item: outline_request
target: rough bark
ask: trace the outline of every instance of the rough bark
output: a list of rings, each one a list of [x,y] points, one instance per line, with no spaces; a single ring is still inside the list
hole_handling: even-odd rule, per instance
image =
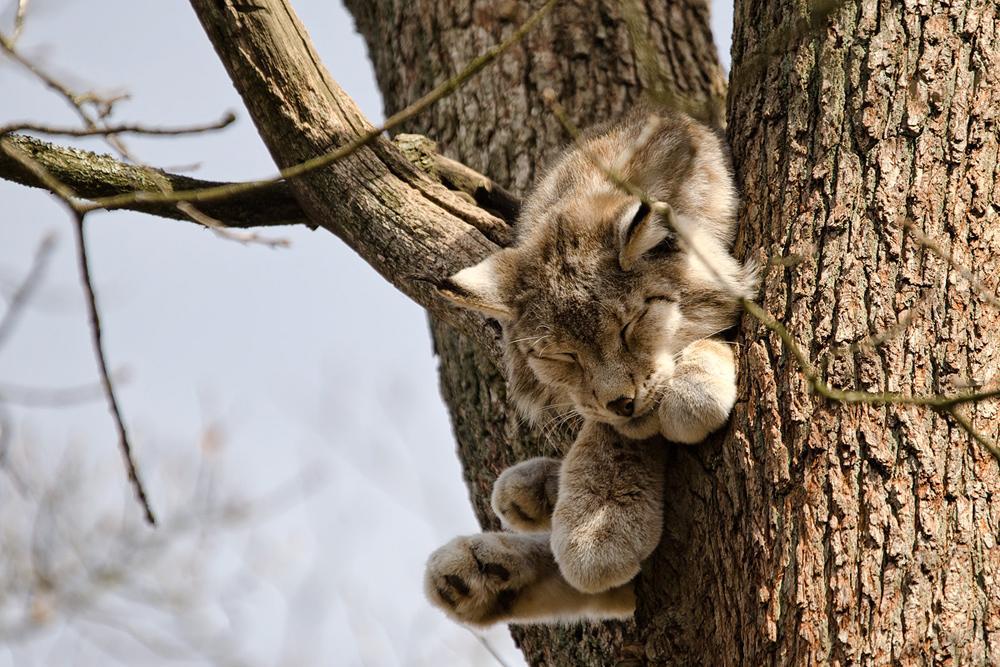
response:
[[[599,2],[560,2],[548,19],[484,77],[441,102],[407,127],[434,138],[443,151],[522,194],[546,159],[553,157],[568,140],[560,124],[544,105],[540,92],[551,87],[577,124],[583,127],[620,116],[652,82],[652,74],[641,67],[618,0]],[[366,39],[388,113],[394,113],[513,30],[529,13],[528,3],[481,0],[347,0],[347,5]],[[507,400],[502,374],[476,344],[433,318],[431,324],[440,365],[441,390],[449,407],[468,486],[482,526],[498,527],[488,503],[493,480],[504,467],[537,454],[560,455],[570,442],[568,433],[554,433],[545,438],[521,425]],[[660,57],[667,78],[685,98],[713,106],[722,100],[725,84],[708,27],[708,9],[703,2],[694,0],[670,3],[636,2],[636,17],[647,27],[649,43]],[[514,629],[514,637],[531,663],[551,665],[599,665],[644,662],[643,634],[634,624],[608,623],[567,629],[540,627]]]
[[[755,56],[768,36],[802,21],[794,4],[743,0],[737,1],[730,99],[730,138],[744,193],[742,246],[760,257],[800,255],[801,263],[766,269],[762,303],[785,322],[814,360],[829,358],[830,351],[885,330],[909,314],[911,325],[883,345],[830,359],[830,380],[834,385],[918,393],[948,392],[965,383],[996,380],[1000,369],[1000,312],[981,301],[952,267],[924,249],[901,225],[907,217],[962,265],[976,270],[995,291],[1000,254],[997,114],[1000,107],[1000,25],[994,0],[953,3],[850,2],[813,34],[793,38],[763,68]],[[840,407],[810,397],[800,372],[774,336],[763,335],[759,325],[745,321],[742,362],[745,398],[698,501],[705,521],[686,556],[707,585],[708,628],[722,654],[753,664],[1000,664],[1000,475],[996,461],[948,419],[914,407]],[[966,411],[981,431],[996,441],[1000,428],[995,401]]]
[[[176,191],[201,189],[230,185],[230,183],[196,179],[150,167],[126,163],[107,155],[57,145],[31,137],[16,134],[6,137],[16,149],[24,153],[50,176],[70,188],[78,197],[91,200],[137,192],[160,193],[165,185]],[[454,192],[509,223],[515,219],[519,208],[519,200],[491,179],[438,153],[436,143],[422,135],[400,134],[394,138],[395,145],[415,167]],[[288,182],[280,181],[273,184],[234,194],[223,199],[199,203],[199,210],[230,227],[241,228],[288,225],[313,226],[292,193]],[[34,173],[19,161],[0,151],[0,178],[31,187],[47,189]],[[166,218],[191,221],[174,203],[159,203],[140,200],[123,208]]]
[[[635,625],[514,630],[532,664],[996,664],[1000,514],[997,463],[944,418],[913,408],[845,408],[812,399],[800,371],[775,337],[748,321],[742,333],[742,397],[727,435],[698,448],[672,450],[664,541],[640,579],[640,606]],[[956,377],[985,381],[998,375],[997,314],[975,298],[958,275],[900,231],[904,212],[968,266],[981,267],[1000,256],[996,226],[997,18],[988,1],[948,8],[868,2],[828,20],[798,13],[795,5],[747,0],[738,5],[730,128],[745,199],[739,253],[804,258],[765,270],[764,304],[787,323],[814,359],[889,327],[908,312],[916,314],[908,331],[878,349],[856,352],[830,362],[831,381],[840,386],[938,393],[955,387]],[[448,99],[410,127],[435,137],[447,152],[521,191],[564,137],[539,100],[537,91],[551,86],[581,125],[619,114],[643,86],[616,3],[569,3],[487,80]],[[508,31],[524,10],[518,3],[348,1],[368,42],[390,113]],[[433,322],[443,393],[449,405],[474,505],[484,526],[496,525],[486,503],[494,475],[514,460],[564,447],[565,440],[544,443],[512,421],[499,372],[469,342]],[[652,41],[682,87],[713,94],[719,73],[706,34],[704,6],[695,2],[645,6],[659,37]],[[998,433],[995,405],[972,409],[976,424],[995,439]]]

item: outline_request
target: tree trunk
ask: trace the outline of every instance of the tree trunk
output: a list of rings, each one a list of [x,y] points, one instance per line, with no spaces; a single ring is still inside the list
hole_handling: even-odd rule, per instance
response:
[[[994,442],[1000,437],[997,401],[963,405],[958,417],[911,406],[846,406],[817,398],[785,343],[749,316],[740,328],[740,397],[727,432],[700,446],[669,449],[664,538],[639,577],[636,621],[586,626],[519,628],[514,634],[531,663],[553,665],[665,664],[1000,664],[1000,468],[961,428],[966,420]],[[755,255],[762,266],[761,304],[784,323],[813,364],[835,387],[927,395],[1000,381],[1000,308],[995,308],[1000,245],[997,111],[1000,107],[1000,19],[995,0],[969,0],[961,5],[824,2],[824,9],[800,16],[796,3],[738,1],[728,127],[744,199],[737,256]],[[539,435],[520,426],[506,400],[494,331],[479,318],[447,308],[414,274],[444,275],[493,251],[510,232],[504,223],[410,165],[390,142],[377,138],[348,158],[275,189],[282,218],[300,215],[340,236],[397,286],[444,321],[432,320],[443,384],[475,508],[484,526],[496,527],[487,502],[492,481],[503,467],[529,456],[565,450],[569,434]],[[636,1],[627,18],[618,0],[563,0],[537,30],[476,81],[445,99],[411,124],[462,161],[521,194],[565,138],[539,95],[551,87],[579,126],[619,116],[644,90],[668,82],[681,97],[717,109],[724,89],[702,0]],[[255,0],[254,4],[190,0],[278,165],[293,165],[347,143],[370,126],[323,68],[285,0]],[[498,0],[347,0],[369,42],[388,110],[395,111],[509,34],[527,15],[526,3]],[[662,77],[634,52],[629,23],[664,65]],[[125,189],[149,175],[139,171],[108,187]],[[105,185],[68,168],[97,192]]]
[[[793,3],[737,1],[729,111],[731,142],[744,193],[741,245],[764,258],[778,255],[802,261],[770,265],[764,274],[763,305],[782,319],[818,366],[828,361],[831,385],[929,395],[997,379],[1000,368],[1000,312],[981,299],[960,274],[903,229],[907,218],[959,264],[986,276],[994,293],[1000,255],[997,111],[1000,107],[1000,28],[995,0],[960,3],[849,3],[809,35],[788,37],[765,65],[758,56],[770,38],[803,21]],[[697,502],[705,504],[686,555],[704,583],[706,626],[723,654],[750,664],[1000,664],[1000,479],[997,462],[948,418],[913,407],[844,407],[810,397],[802,374],[776,337],[745,320],[742,361],[745,397]],[[1000,431],[995,402],[966,410],[976,426],[995,442]],[[888,330],[907,317],[911,324],[883,344],[831,357],[832,351]]]
[[[778,339],[748,318],[741,333],[741,397],[728,434],[698,448],[671,450],[664,541],[639,580],[639,610],[634,624],[516,629],[513,634],[533,665],[1000,663],[1000,567],[997,464],[946,419],[919,408],[844,407],[812,398],[804,377]],[[923,6],[868,3],[830,18],[800,16],[795,4],[745,0],[737,5],[730,132],[745,201],[738,254],[785,258],[764,270],[763,304],[786,323],[814,360],[888,328],[909,311],[914,320],[898,338],[830,360],[830,380],[837,386],[929,393],[952,389],[958,377],[985,382],[998,374],[997,313],[975,298],[959,275],[900,231],[906,213],[965,266],[981,267],[1000,256],[996,214],[997,18],[989,0],[934,12]],[[551,87],[580,126],[619,116],[651,81],[635,56],[619,2],[563,2],[547,22],[486,75],[436,106],[408,127],[435,138],[446,152],[522,194],[545,159],[567,139],[538,94]],[[476,0],[346,0],[367,40],[388,113],[396,111],[512,30],[527,14],[523,3]],[[525,457],[565,450],[566,435],[544,440],[519,426],[507,403],[501,373],[474,343],[432,319],[444,397],[450,409],[472,499],[483,527],[497,527],[487,503],[492,482],[502,468]],[[655,49],[677,89],[688,96],[716,99],[724,90],[703,2],[637,3]],[[975,423],[994,438],[998,430],[995,405],[976,408]]]
[[[545,160],[553,158],[568,139],[560,123],[543,105],[541,90],[552,88],[578,127],[620,117],[655,81],[636,56],[619,0],[596,2],[559,2],[548,19],[486,74],[445,99],[406,128],[435,139],[444,153],[486,174],[522,196]],[[510,33],[531,11],[525,2],[482,0],[346,0],[368,45],[388,115],[397,111]],[[499,527],[488,503],[493,482],[501,469],[526,458],[543,454],[561,456],[571,440],[565,432],[544,437],[520,423],[507,400],[503,375],[474,342],[433,318],[431,326],[440,363],[441,388],[450,413],[474,507],[484,528]],[[682,96],[712,108],[721,106],[725,85],[708,25],[708,8],[701,0],[685,0],[667,5],[656,2],[634,2],[637,21],[648,30],[648,43],[661,58],[667,79]],[[514,637],[531,663],[551,665],[602,665],[644,661],[644,631],[633,624],[609,623],[571,628],[515,627]]]

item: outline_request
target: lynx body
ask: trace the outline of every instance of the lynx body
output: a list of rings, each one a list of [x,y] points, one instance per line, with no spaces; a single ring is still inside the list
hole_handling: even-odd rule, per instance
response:
[[[585,420],[582,428],[565,460],[531,459],[503,472],[494,486],[493,507],[508,528],[541,533],[541,537],[501,533],[459,538],[438,550],[429,560],[426,585],[429,598],[458,620],[480,625],[497,621],[525,622],[628,616],[633,605],[630,581],[660,539],[664,439],[693,444],[724,424],[735,401],[735,368],[730,345],[711,338],[734,324],[740,298],[750,295],[756,283],[753,269],[732,257],[736,196],[722,144],[712,131],[682,114],[635,114],[624,122],[592,131],[554,163],[525,201],[517,226],[518,242],[439,283],[440,292],[458,304],[497,318],[503,327],[506,369],[512,397],[526,417],[538,421],[571,408]]]

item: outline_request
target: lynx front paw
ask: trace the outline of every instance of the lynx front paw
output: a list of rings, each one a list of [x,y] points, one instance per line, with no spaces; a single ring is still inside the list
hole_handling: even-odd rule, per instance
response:
[[[658,410],[662,435],[672,441],[687,444],[692,444],[702,441],[711,433],[724,425],[736,400],[736,381],[735,366],[731,346],[723,342],[712,340],[701,340],[685,348],[661,400]]]
[[[551,458],[539,457],[527,460],[508,468],[502,472],[494,484],[491,500],[492,508],[506,527],[523,532],[547,532],[551,525],[551,516],[556,502],[558,489],[560,461]]]
[[[555,569],[545,538],[501,533],[485,533],[476,536],[457,537],[434,552],[429,558],[425,574],[425,592],[430,601],[459,622],[481,626],[512,618],[518,598],[524,588]]]
[[[580,591],[598,593],[627,583],[638,574],[641,564],[659,544],[662,527],[663,458],[665,450],[658,442],[641,442],[624,439],[605,425],[587,422],[563,463],[556,507],[552,521],[551,547],[560,570],[567,582]]]

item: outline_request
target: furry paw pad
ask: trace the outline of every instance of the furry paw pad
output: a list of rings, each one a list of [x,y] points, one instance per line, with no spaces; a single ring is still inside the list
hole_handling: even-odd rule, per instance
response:
[[[551,458],[539,457],[527,460],[508,468],[502,472],[494,484],[491,500],[493,510],[501,520],[504,526],[520,532],[547,532],[551,525],[551,517],[557,498],[560,462]]]
[[[456,538],[434,552],[428,560],[425,576],[425,591],[429,600],[457,621],[475,625],[487,625],[509,617],[521,589],[537,575],[540,554],[544,554],[543,543],[520,536],[497,533],[487,533],[479,535]]]

